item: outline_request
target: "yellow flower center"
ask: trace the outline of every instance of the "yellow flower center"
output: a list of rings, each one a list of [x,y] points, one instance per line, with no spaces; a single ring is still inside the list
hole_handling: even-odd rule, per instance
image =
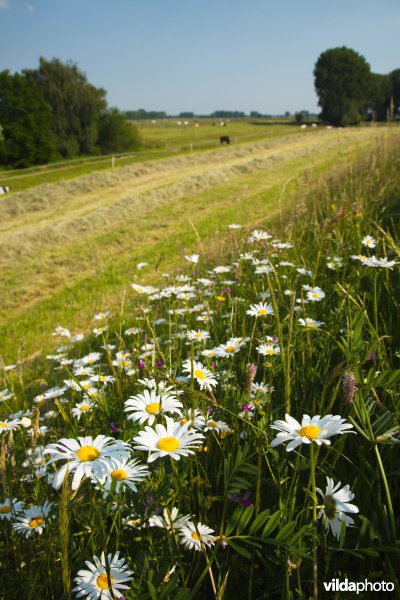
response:
[[[84,383],[83,385],[82,383],[82,388],[86,390],[90,389],[90,383]]]
[[[180,420],[180,424],[183,425],[186,423],[187,423],[188,419],[184,418],[183,418]]]
[[[218,427],[217,423],[214,421],[209,421],[208,424],[208,426],[216,428],[214,427]]]
[[[36,515],[29,521],[29,525],[31,528],[35,528],[39,526],[45,522],[45,520],[42,515]]]
[[[201,339],[203,336],[203,334],[201,333],[197,333],[196,332],[195,337]]]
[[[96,581],[97,585],[101,590],[105,590],[109,589],[109,587],[107,573],[103,573],[98,576],[98,577]],[[115,583],[114,582],[113,578],[110,577],[111,584]]]
[[[100,456],[101,452],[96,448],[88,445],[89,446],[84,446],[79,449],[76,453],[81,462],[85,462],[94,460]]]
[[[309,425],[301,428],[298,432],[299,435],[303,437],[307,437],[310,441],[311,440],[317,439],[321,429],[314,425]]]
[[[235,346],[227,346],[225,350],[226,350],[227,353],[230,353],[234,351],[235,350]]]
[[[267,348],[266,351],[267,354],[271,355],[275,354],[275,350],[272,346],[271,348]]]
[[[0,427],[7,427],[7,423],[1,422],[0,423]]]
[[[111,472],[111,476],[114,480],[119,481],[120,481],[126,478],[127,477],[127,473],[125,470],[121,469],[116,469],[118,470],[114,470]]]
[[[151,402],[153,403],[149,403],[146,407],[146,411],[150,414],[155,414],[159,412],[160,408],[160,404],[155,402]]]
[[[318,298],[319,296],[319,294],[317,293],[313,293],[312,296],[314,298]]]
[[[267,314],[267,311],[264,309],[260,309],[256,312],[258,312],[258,315],[262,316]]]
[[[195,530],[191,535],[192,539],[194,539],[196,541],[200,541],[202,538],[201,534],[198,534]]]
[[[172,452],[180,447],[180,442],[174,437],[166,437],[160,439],[157,445],[157,448],[162,451],[171,452]]]
[[[6,505],[0,507],[0,513],[2,514],[6,514],[10,512],[11,512],[11,507]]]
[[[86,404],[79,406],[80,411],[85,412],[85,411],[89,410],[90,406],[91,405]]]
[[[221,302],[225,301],[225,297],[223,296],[216,296],[216,299],[220,302]]]
[[[198,379],[203,380],[205,379],[205,375],[203,371],[198,369],[196,370],[194,370],[194,374]]]

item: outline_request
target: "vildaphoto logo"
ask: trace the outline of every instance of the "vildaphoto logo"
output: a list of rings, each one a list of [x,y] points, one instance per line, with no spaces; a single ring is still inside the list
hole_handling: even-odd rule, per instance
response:
[[[366,579],[363,581],[349,581],[347,578],[342,581],[338,579],[333,579],[328,582],[323,582],[326,591],[330,592],[347,591],[359,593],[368,591],[377,592],[390,592],[394,590],[394,584],[391,582],[380,581],[376,582],[371,582]]]

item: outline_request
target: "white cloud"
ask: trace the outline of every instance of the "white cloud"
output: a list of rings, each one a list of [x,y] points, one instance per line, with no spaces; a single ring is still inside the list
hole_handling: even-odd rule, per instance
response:
[[[25,6],[29,12],[33,13],[35,9],[35,7],[27,2],[25,2]]]
[[[0,0],[0,9],[3,8],[8,8],[9,6],[9,0]]]

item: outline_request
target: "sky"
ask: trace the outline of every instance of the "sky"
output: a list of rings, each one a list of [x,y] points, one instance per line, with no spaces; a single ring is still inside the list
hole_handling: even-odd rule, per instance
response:
[[[206,114],[218,109],[275,114],[305,110],[318,113],[318,100],[314,89],[313,68],[320,54],[327,49],[344,46],[354,49],[366,59],[374,73],[387,73],[400,67],[400,0],[262,0],[0,0],[0,70],[8,69],[11,73],[38,66],[40,55],[49,60],[55,57],[63,61],[71,60],[85,73],[90,83],[107,90],[108,104],[126,110],[142,108],[176,114],[183,111]]]

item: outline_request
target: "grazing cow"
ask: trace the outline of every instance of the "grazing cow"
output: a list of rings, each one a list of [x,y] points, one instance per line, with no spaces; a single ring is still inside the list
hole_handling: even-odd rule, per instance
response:
[[[225,143],[228,144],[230,144],[230,137],[228,136],[221,136],[220,139],[220,143],[221,145]]]
[[[2,195],[10,192],[10,187],[6,186],[0,186],[0,195]]]

